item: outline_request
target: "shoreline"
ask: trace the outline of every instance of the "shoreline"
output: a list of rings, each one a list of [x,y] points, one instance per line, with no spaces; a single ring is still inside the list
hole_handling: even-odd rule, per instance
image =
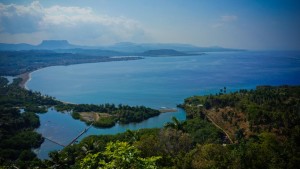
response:
[[[21,74],[16,77],[23,79],[22,80],[19,84],[20,87],[27,90],[29,89],[26,87],[26,84],[29,80],[30,82],[31,76],[31,72],[28,72]]]
[[[161,108],[157,110],[161,113],[165,113],[176,112],[179,110],[176,108]]]

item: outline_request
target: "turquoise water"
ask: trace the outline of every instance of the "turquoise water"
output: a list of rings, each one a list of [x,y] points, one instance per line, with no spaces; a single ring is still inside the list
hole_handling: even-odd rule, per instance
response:
[[[66,66],[55,66],[46,68],[36,71],[31,74],[31,80],[26,84],[29,89],[42,92],[63,101],[75,103],[93,103],[98,104],[107,103],[137,105],[143,105],[155,108],[165,107],[172,108],[176,107],[176,104],[182,103],[186,97],[203,94],[215,94],[226,85],[228,92],[243,89],[250,89],[254,88],[258,85],[281,85],[285,84],[294,85],[300,85],[300,52],[227,52],[225,53],[209,53],[204,55],[194,56],[170,57],[148,57],[142,60],[128,61],[108,62],[85,64]],[[59,113],[51,110],[47,113],[40,116],[42,126],[37,130],[46,137],[50,137],[59,142],[65,144],[69,141],[85,128],[85,124],[79,121],[73,120],[70,115]],[[175,113],[167,113],[150,119],[141,123],[127,125],[123,126],[119,125],[109,129],[97,129],[93,128],[86,134],[113,134],[124,131],[128,128],[133,129],[157,127],[161,127],[174,116],[182,120],[185,120],[185,113],[181,110]],[[41,158],[46,158],[47,151],[61,148],[46,140],[41,147],[38,156]]]
[[[166,107],[175,107],[177,103],[182,103],[184,98],[194,95],[215,93],[225,86],[232,91],[242,88],[254,88],[258,85],[263,85],[300,84],[300,59],[299,52],[229,52],[227,53],[210,53],[205,55],[195,56],[169,57],[151,57],[140,60],[130,61],[107,62],[66,66],[55,66],[42,69],[31,74],[31,81],[28,82],[27,87],[55,97],[60,100],[75,103],[108,103],[136,105],[143,105],[155,108]]]

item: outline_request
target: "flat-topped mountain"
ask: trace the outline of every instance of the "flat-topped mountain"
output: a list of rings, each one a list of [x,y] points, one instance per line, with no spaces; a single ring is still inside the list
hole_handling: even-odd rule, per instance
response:
[[[75,45],[70,44],[67,40],[43,40],[42,43],[37,46],[35,46],[39,49],[70,49],[80,47]]]

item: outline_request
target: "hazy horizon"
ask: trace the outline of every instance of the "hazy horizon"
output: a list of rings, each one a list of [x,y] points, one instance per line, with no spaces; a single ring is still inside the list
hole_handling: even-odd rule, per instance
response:
[[[255,1],[250,0],[244,1],[232,0],[220,1],[216,0],[208,1],[200,0],[182,1],[184,0],[164,1],[128,0],[122,1],[118,0],[106,1],[108,0],[73,1],[67,0],[62,2],[57,0],[48,1],[12,0],[1,0],[0,5],[0,43],[25,43],[37,45],[43,40],[67,40],[72,44],[87,46],[102,46],[122,42],[145,43],[174,43],[189,44],[202,47],[220,46],[227,48],[235,48],[253,50],[300,50],[300,10],[299,12],[300,3],[296,0],[289,0],[285,1],[277,0]]]

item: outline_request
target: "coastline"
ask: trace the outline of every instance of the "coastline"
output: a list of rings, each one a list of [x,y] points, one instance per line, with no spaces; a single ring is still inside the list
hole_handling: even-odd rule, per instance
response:
[[[179,110],[176,108],[161,108],[157,110],[161,112],[159,113],[167,113],[172,112],[176,112]]]
[[[22,74],[21,74],[16,77],[23,79],[22,80],[19,85],[20,87],[27,90],[26,84],[29,80],[30,82],[31,77],[30,73],[31,75],[31,72],[27,72]]]

